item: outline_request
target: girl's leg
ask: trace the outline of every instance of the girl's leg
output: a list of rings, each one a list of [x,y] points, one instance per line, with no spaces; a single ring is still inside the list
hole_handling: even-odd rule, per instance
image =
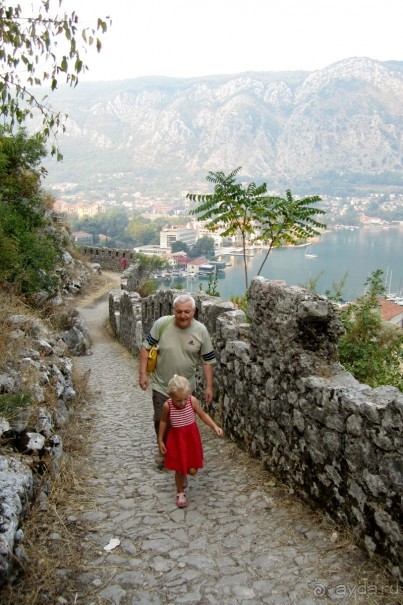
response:
[[[184,473],[176,471],[175,474],[175,481],[177,492],[177,493],[181,493],[184,492],[185,484],[185,479],[186,475]]]

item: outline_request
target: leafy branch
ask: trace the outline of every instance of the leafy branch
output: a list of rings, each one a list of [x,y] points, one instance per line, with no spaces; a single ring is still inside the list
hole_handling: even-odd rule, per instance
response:
[[[105,33],[111,22],[108,16],[105,20],[98,18],[96,26],[81,28],[77,12],[58,12],[63,0],[57,0],[58,9],[51,6],[52,0],[40,0],[39,7],[34,14],[27,14],[19,3],[6,6],[4,0],[0,0],[0,113],[4,122],[11,130],[15,124],[21,125],[38,110],[42,117],[42,134],[44,138],[54,137],[51,153],[61,159],[56,142],[58,130],[65,131],[63,122],[65,118],[60,112],[55,112],[47,102],[48,96],[39,98],[33,88],[49,84],[51,92],[56,89],[60,80],[74,87],[78,84],[79,78],[88,68],[81,57],[88,47],[94,46],[99,53],[103,45],[99,36]]]
[[[286,190],[286,197],[267,196],[267,184],[256,185],[253,181],[246,186],[236,182],[236,177],[242,167],[238,167],[227,176],[222,172],[209,172],[206,179],[215,185],[213,194],[196,194],[188,193],[187,198],[199,204],[190,214],[197,214],[199,220],[206,221],[205,225],[207,229],[214,232],[219,230],[222,237],[239,236],[242,244],[245,279],[246,288],[248,288],[248,278],[246,256],[246,248],[248,239],[253,243],[259,241],[269,246],[258,273],[260,274],[272,249],[285,243],[294,245],[298,240],[307,238],[320,233],[319,229],[324,228],[324,224],[318,221],[314,216],[325,214],[323,210],[313,207],[322,198],[314,196],[294,200],[290,190]]]

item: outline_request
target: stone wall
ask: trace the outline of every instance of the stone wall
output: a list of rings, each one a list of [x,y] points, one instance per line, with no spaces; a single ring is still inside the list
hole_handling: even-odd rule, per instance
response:
[[[132,264],[135,254],[132,250],[115,249],[85,245],[80,246],[80,251],[89,263],[98,263],[102,269],[112,271],[120,271],[121,269],[120,262],[123,257],[127,259],[128,265]]]
[[[216,347],[215,395],[221,412],[226,436],[241,444],[301,497],[326,511],[330,518],[350,529],[356,540],[370,555],[379,554],[394,577],[403,580],[402,546],[403,446],[402,432],[403,394],[393,387],[371,388],[356,381],[338,362],[338,340],[343,330],[336,308],[326,299],[301,288],[259,278],[253,280],[249,291],[247,316],[228,302],[195,292],[198,319],[207,325]],[[173,299],[180,291],[161,291],[143,301],[133,292],[117,291],[110,294],[110,315],[117,337],[137,356],[143,336],[157,317],[171,312]]]

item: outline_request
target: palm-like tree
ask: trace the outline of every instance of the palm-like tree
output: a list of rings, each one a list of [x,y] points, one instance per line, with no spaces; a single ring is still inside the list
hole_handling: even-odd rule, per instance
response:
[[[246,256],[246,244],[248,237],[254,233],[254,217],[252,212],[254,205],[258,203],[266,192],[266,183],[259,186],[251,182],[245,189],[242,184],[236,182],[236,176],[242,168],[238,167],[226,176],[223,172],[209,172],[206,180],[214,184],[214,194],[187,194],[187,198],[201,203],[190,213],[198,215],[199,220],[206,221],[206,228],[213,232],[220,229],[222,237],[232,236],[237,234],[241,236],[243,255],[245,280],[246,288],[248,288],[248,278]]]
[[[273,248],[285,244],[295,244],[299,240],[318,235],[325,225],[316,220],[315,216],[326,214],[323,210],[312,206],[322,199],[318,196],[307,197],[300,199],[294,199],[289,189],[284,199],[278,196],[267,196],[267,187],[266,182],[258,186],[253,182],[248,184],[246,188],[241,184],[236,182],[236,177],[242,167],[238,167],[226,176],[223,172],[209,172],[206,179],[214,185],[214,194],[196,194],[188,193],[187,198],[200,204],[190,213],[198,215],[199,220],[206,221],[206,228],[213,232],[220,229],[222,237],[232,236],[236,234],[241,236],[246,290],[248,286],[248,277],[246,257],[246,246],[248,238],[252,237],[253,242],[259,241],[268,245],[267,252],[257,274],[260,274]]]
[[[322,200],[319,196],[312,196],[294,200],[290,190],[286,190],[286,198],[276,197],[261,198],[254,208],[255,225],[259,232],[254,241],[264,241],[269,247],[257,274],[260,275],[270,253],[274,247],[278,247],[284,244],[295,244],[299,241],[319,234],[326,225],[315,219],[315,215],[323,215],[326,211],[311,206]]]

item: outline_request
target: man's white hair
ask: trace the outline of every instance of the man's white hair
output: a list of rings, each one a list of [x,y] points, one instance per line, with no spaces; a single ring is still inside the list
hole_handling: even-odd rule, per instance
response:
[[[181,294],[176,297],[173,302],[173,306],[174,310],[176,306],[178,304],[185,304],[190,302],[192,306],[192,310],[193,308],[194,310],[196,305],[195,300],[191,295],[187,294]]]

